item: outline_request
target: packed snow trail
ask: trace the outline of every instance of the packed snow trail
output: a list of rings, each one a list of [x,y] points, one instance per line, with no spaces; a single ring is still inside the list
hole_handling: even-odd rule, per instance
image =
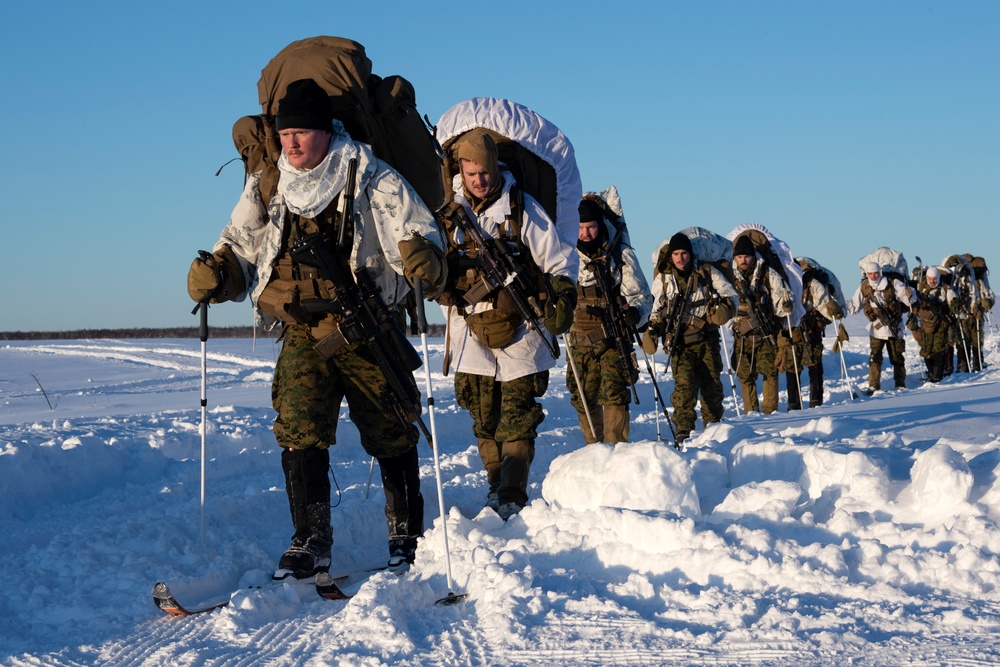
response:
[[[165,579],[182,602],[267,579],[291,533],[272,423],[269,380],[277,350],[268,341],[212,340],[209,360],[209,450],[206,546],[200,545],[198,341],[69,341],[0,345],[0,561],[6,586],[0,605],[0,665],[494,665],[683,665],[1000,664],[1000,474],[1000,354],[990,338],[985,373],[952,376],[939,385],[920,385],[916,350],[908,349],[909,390],[850,401],[840,381],[839,358],[826,356],[827,404],[817,409],[735,418],[696,432],[681,453],[656,440],[656,418],[649,379],[640,378],[640,406],[633,406],[632,444],[583,446],[561,366],[553,372],[531,477],[530,505],[506,525],[483,505],[487,488],[467,415],[455,405],[452,379],[432,374],[455,587],[470,594],[467,603],[450,607],[434,604],[447,591],[442,531],[436,503],[427,502],[426,535],[408,575],[376,574],[350,601],[321,600],[309,585],[239,596],[223,609],[189,618],[168,618],[150,601],[152,583]],[[349,423],[333,453],[335,568],[384,561],[386,532],[378,475],[366,500],[368,462]],[[846,346],[848,367],[858,379],[867,367],[867,339],[856,334]],[[424,495],[433,494],[432,454],[420,443]],[[442,341],[432,340],[431,369],[440,369]],[[660,360],[661,388],[667,398],[673,385]]]

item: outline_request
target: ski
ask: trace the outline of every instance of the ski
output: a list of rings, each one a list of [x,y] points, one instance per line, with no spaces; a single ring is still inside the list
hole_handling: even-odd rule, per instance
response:
[[[365,583],[375,575],[381,572],[389,572],[399,577],[403,576],[410,568],[409,564],[405,564],[399,567],[394,568],[384,565],[364,569],[360,569],[339,577],[332,576],[327,573],[320,573],[316,576],[315,583],[317,594],[321,597],[332,600],[340,600],[349,599],[358,593]]]
[[[227,607],[238,593],[260,592],[280,588],[286,584],[295,582],[309,584],[314,583],[314,576],[303,579],[276,580],[264,585],[241,587],[230,592],[202,602],[196,605],[186,606],[178,601],[166,582],[157,582],[152,589],[153,601],[160,610],[174,616],[182,617],[205,613],[217,609]]]
[[[153,600],[158,609],[172,616],[183,617],[201,614],[229,606],[236,595],[240,593],[258,592],[276,589],[291,583],[298,583],[315,586],[318,593],[326,599],[348,599],[358,592],[363,584],[376,573],[385,569],[385,566],[353,569],[333,575],[326,573],[321,573],[315,577],[299,579],[286,578],[257,586],[240,587],[224,595],[203,601],[196,605],[184,605],[176,597],[166,582],[157,582],[152,589]],[[324,586],[323,592],[319,589],[321,580]]]

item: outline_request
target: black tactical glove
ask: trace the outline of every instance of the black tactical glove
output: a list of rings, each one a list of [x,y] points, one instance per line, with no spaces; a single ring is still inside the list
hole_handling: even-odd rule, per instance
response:
[[[554,335],[559,335],[569,330],[572,326],[577,299],[576,285],[568,278],[564,276],[549,276],[553,296],[546,301],[544,323],[547,330]]]
[[[639,310],[631,306],[626,305],[622,311],[622,315],[625,322],[629,327],[636,327],[640,320],[640,314]]]

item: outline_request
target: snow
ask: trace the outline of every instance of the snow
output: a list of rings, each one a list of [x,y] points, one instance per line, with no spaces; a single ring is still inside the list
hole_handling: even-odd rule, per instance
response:
[[[483,506],[487,488],[467,414],[456,406],[451,378],[441,377],[442,340],[428,341],[449,549],[446,557],[431,450],[420,444],[427,531],[408,575],[376,574],[350,602],[326,601],[302,583],[237,594],[228,608],[181,620],[157,611],[149,593],[155,581],[166,580],[183,604],[227,595],[234,586],[264,584],[292,533],[276,444],[271,432],[270,379],[278,349],[270,340],[208,340],[205,541],[201,518],[201,346],[198,340],[99,340],[16,342],[0,345],[0,568],[6,586],[0,600],[0,665],[554,665],[795,665],[1000,664],[1000,437],[1000,334],[987,337],[985,372],[952,375],[939,385],[920,384],[921,363],[912,340],[907,343],[908,388],[851,400],[842,382],[839,357],[826,354],[827,404],[815,409],[736,417],[727,380],[727,421],[697,431],[681,452],[656,437],[669,431],[657,418],[648,376],[639,385],[641,405],[633,407],[632,444],[585,446],[565,389],[565,365],[553,370],[531,475],[530,505],[506,524]],[[334,476],[334,569],[385,562],[387,540],[379,475],[365,498],[369,464],[352,425],[343,423],[331,457]],[[860,320],[851,318],[845,359],[854,382],[865,383],[868,349]],[[436,605],[448,591],[449,564],[455,592],[469,593],[463,605]],[[658,357],[663,396],[673,388]],[[883,386],[892,385],[887,361]]]

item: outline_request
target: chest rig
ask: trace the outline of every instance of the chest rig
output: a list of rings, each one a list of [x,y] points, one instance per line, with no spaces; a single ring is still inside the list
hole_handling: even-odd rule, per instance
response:
[[[449,282],[440,301],[444,305],[457,308],[473,335],[488,348],[500,350],[516,340],[519,328],[527,317],[540,317],[543,311],[541,303],[545,294],[544,276],[535,263],[529,250],[521,240],[524,206],[520,189],[513,187],[509,190],[510,212],[498,225],[497,236],[487,235],[479,226],[478,221],[470,219],[461,202],[453,202],[439,214],[448,244]],[[488,209],[495,201],[482,203],[479,208]]]
[[[341,198],[339,193],[322,212],[313,219],[287,211],[283,231],[281,251],[273,264],[270,280],[259,298],[258,305],[265,312],[286,324],[307,324],[316,339],[324,338],[337,324],[336,316],[331,313],[310,314],[301,304],[312,301],[328,301],[335,297],[336,288],[331,282],[320,277],[316,267],[293,261],[288,252],[289,247],[300,239],[310,234],[320,233],[341,266],[344,275],[351,275],[349,260],[355,232],[352,215],[344,215],[338,210]]]
[[[676,299],[682,300],[687,298],[687,303],[680,311],[680,319],[678,323],[681,344],[690,345],[703,341],[709,333],[709,323],[703,316],[706,312],[710,301],[712,282],[711,271],[707,264],[702,264],[692,270],[688,276],[684,276],[678,272],[674,272],[677,289]],[[666,279],[661,273],[661,281]]]
[[[744,286],[744,290],[739,290],[739,304],[733,324],[734,332],[741,336],[748,336],[751,341],[764,337],[764,330],[754,322],[758,317],[770,321],[775,319],[773,303],[768,290],[764,283],[764,278],[767,273],[767,267],[759,259],[754,265],[752,274],[748,277],[740,270],[735,271],[735,279]]]
[[[441,301],[444,305],[455,306],[463,316],[476,304],[487,302],[494,308],[509,314],[515,314],[502,289],[493,289],[483,280],[481,250],[473,240],[464,234],[456,220],[457,215],[464,215],[459,202],[453,202],[441,216],[447,242],[447,258],[449,265],[449,282]],[[534,261],[530,252],[521,239],[523,208],[523,196],[520,189],[515,185],[509,190],[510,212],[498,226],[498,236],[492,238],[496,243],[505,245],[517,262],[519,268],[518,272],[526,277],[533,288],[529,296],[544,299],[544,278]],[[471,224],[479,224],[474,219]]]

